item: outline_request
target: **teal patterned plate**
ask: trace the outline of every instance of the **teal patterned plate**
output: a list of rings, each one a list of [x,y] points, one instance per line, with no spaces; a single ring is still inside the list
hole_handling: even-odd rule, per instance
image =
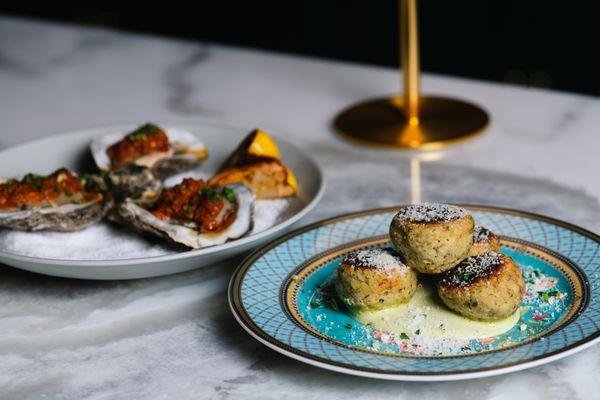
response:
[[[313,224],[289,234],[251,254],[234,273],[229,288],[229,301],[236,319],[251,335],[266,345],[288,356],[319,367],[362,376],[400,380],[451,380],[481,377],[510,372],[550,362],[581,350],[600,341],[600,237],[579,227],[543,216],[512,210],[480,206],[464,206],[470,210],[478,223],[492,230],[501,237],[502,252],[511,256],[521,268],[527,285],[527,292],[520,311],[520,320],[512,329],[500,335],[482,339],[436,339],[420,337],[418,330],[400,336],[357,323],[336,299],[332,286],[338,264],[348,252],[362,248],[391,246],[387,236],[390,220],[400,207],[373,210],[341,216]]]

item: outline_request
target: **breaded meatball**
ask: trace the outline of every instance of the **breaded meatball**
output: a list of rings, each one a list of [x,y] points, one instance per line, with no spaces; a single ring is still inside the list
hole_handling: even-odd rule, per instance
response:
[[[522,302],[526,290],[525,283],[520,270],[511,257],[503,254],[488,252],[466,259],[456,267],[442,274],[437,283],[438,294],[445,304],[451,309],[462,315],[472,319],[490,321],[502,319],[510,316],[518,309]]]
[[[425,203],[406,207],[400,210],[393,219],[390,228],[390,237],[392,242],[402,255],[407,264],[419,272],[430,274],[437,274],[453,268],[457,263],[466,258],[473,243],[474,219],[465,209],[450,205]]]
[[[473,244],[469,252],[468,256],[470,257],[489,252],[500,252],[500,241],[498,237],[492,232],[486,228],[479,225],[475,225],[473,239]]]
[[[349,307],[364,310],[378,310],[398,305],[409,301],[416,289],[417,281],[416,272],[405,264],[399,255],[390,249],[375,248],[355,251],[347,255],[343,260],[338,269],[336,285],[336,291],[340,299]]]

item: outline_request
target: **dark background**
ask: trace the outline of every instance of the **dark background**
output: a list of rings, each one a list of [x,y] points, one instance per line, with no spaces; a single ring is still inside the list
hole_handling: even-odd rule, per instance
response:
[[[398,3],[393,0],[341,0],[253,1],[240,2],[215,0],[211,2],[150,2],[135,4],[100,2],[61,4],[52,1],[43,6],[25,2],[0,5],[0,13],[40,18],[197,40],[217,42],[363,63],[392,66],[398,66]],[[535,1],[531,0],[513,1],[499,0],[467,1],[419,0],[422,68],[430,72],[598,95],[600,91],[597,56],[599,51],[600,19],[594,1]]]

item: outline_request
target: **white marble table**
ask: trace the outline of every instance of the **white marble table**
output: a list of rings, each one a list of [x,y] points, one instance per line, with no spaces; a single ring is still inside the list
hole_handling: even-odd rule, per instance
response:
[[[91,282],[42,277],[0,265],[0,399],[168,399],[209,398],[296,399],[319,398],[518,399],[598,398],[600,391],[600,345],[556,363],[499,377],[452,383],[402,383],[363,379],[326,371],[295,362],[256,343],[236,324],[228,309],[224,290],[237,259],[225,264],[175,276],[127,282]],[[396,70],[348,64],[219,46],[28,21],[2,17],[0,21],[0,149],[65,130],[103,124],[164,119],[183,121],[210,121],[251,128],[257,126],[288,138],[311,152],[323,167],[329,184],[325,199],[303,223],[344,212],[408,202],[410,198],[410,166],[417,153],[366,150],[349,145],[331,133],[330,122],[337,111],[354,101],[396,91],[399,79]],[[589,97],[429,75],[422,82],[426,92],[461,96],[486,106],[494,119],[491,128],[477,139],[435,155],[436,161],[421,161],[422,199],[430,200],[492,204],[545,213],[600,232],[600,130],[600,101]]]

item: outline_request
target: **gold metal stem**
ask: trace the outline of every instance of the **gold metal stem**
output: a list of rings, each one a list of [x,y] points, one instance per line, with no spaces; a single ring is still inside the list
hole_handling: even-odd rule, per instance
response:
[[[420,88],[420,66],[419,57],[418,34],[417,9],[416,0],[399,0],[400,38],[400,47],[401,63],[403,78],[404,106],[407,119],[412,126],[418,125]]]

